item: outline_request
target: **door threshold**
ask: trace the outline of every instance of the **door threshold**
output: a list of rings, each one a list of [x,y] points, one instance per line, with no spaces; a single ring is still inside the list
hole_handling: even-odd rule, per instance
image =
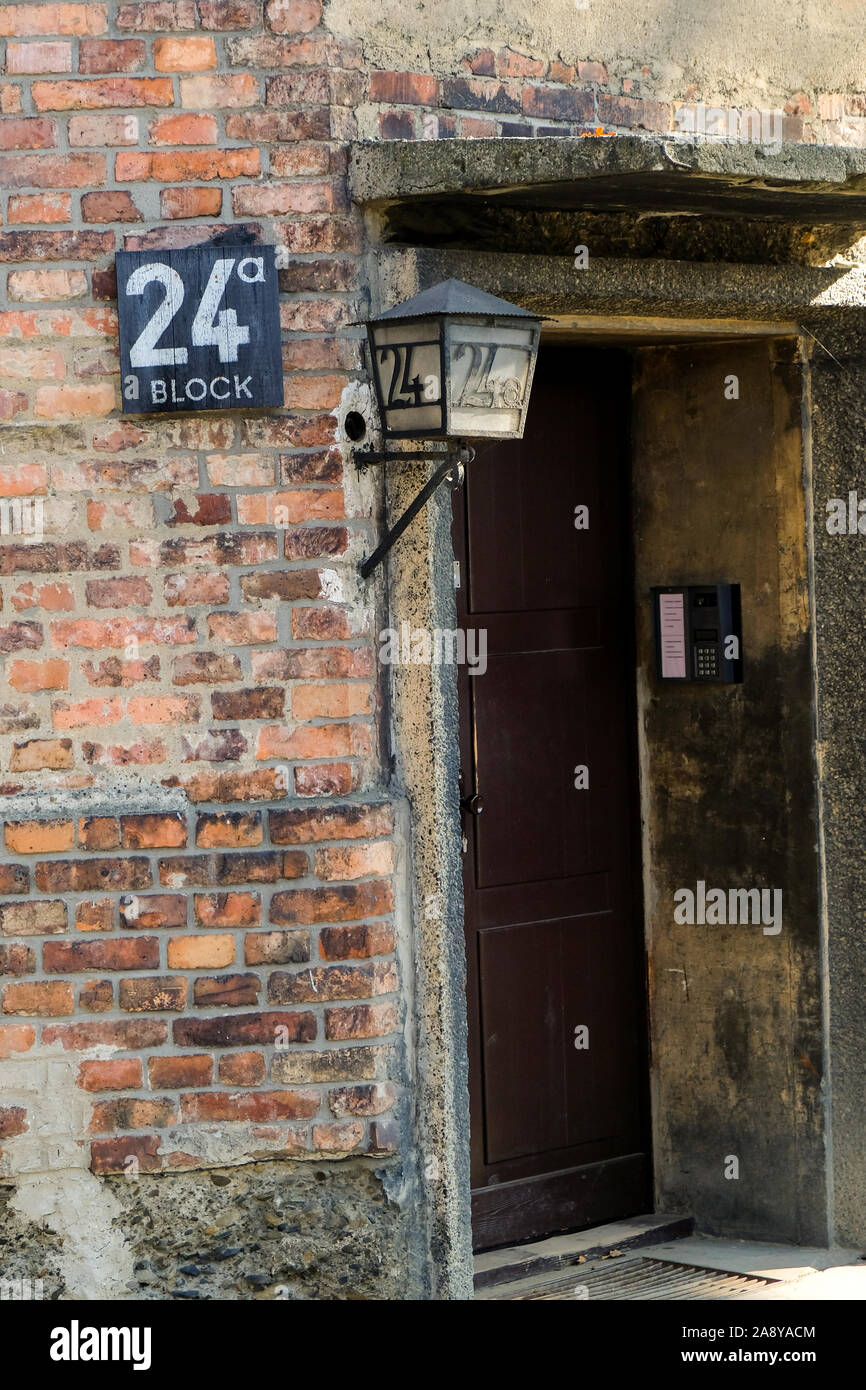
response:
[[[476,1291],[562,1268],[586,1260],[603,1258],[607,1254],[662,1244],[689,1236],[693,1233],[694,1221],[692,1217],[651,1214],[602,1225],[572,1234],[560,1235],[481,1253],[474,1257]]]

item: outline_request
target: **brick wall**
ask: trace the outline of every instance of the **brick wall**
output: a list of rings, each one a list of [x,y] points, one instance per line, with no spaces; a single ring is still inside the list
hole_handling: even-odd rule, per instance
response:
[[[0,790],[4,835],[0,865],[0,1065],[9,1101],[0,1108],[1,1173],[51,1165],[30,1060],[63,1052],[76,1058],[75,1086],[93,1101],[85,1142],[94,1170],[191,1166],[257,1155],[384,1153],[393,1150],[400,1005],[395,949],[393,809],[383,788],[373,619],[354,566],[373,533],[369,510],[334,443],[334,410],[360,367],[358,332],[347,327],[364,312],[362,221],[346,197],[346,142],[353,138],[434,138],[673,129],[677,103],[653,98],[651,69],[640,64],[612,90],[602,54],[577,62],[474,45],[442,72],[369,71],[361,37],[329,34],[317,0],[154,0],[89,3],[0,4],[0,514]],[[191,245],[238,221],[279,248],[286,408],[277,413],[131,420],[120,417],[114,251]],[[866,97],[804,92],[784,95],[787,138],[864,144]],[[14,499],[42,499],[44,538],[13,535]]]

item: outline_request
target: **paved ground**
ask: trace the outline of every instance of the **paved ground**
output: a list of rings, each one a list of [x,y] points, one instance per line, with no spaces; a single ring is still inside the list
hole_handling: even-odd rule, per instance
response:
[[[796,1300],[866,1301],[866,1254],[857,1250],[792,1247],[678,1234],[677,1224],[664,1217],[649,1217],[485,1254],[476,1257],[477,1300],[490,1301],[599,1299],[606,1300]],[[669,1229],[676,1238],[653,1244]]]

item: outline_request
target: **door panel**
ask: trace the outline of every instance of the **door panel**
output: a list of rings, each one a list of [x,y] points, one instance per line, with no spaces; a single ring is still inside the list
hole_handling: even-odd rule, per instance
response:
[[[463,797],[481,794],[483,811],[464,815],[473,1208],[477,1249],[624,1216],[649,1207],[641,941],[634,808],[635,777],[625,435],[629,398],[628,362],[621,354],[550,348],[540,354],[524,441],[483,448],[468,468],[464,494],[455,494],[455,550],[461,561],[460,624],[487,632],[487,668],[481,675],[459,668]],[[589,529],[575,528],[576,507],[589,507]],[[578,765],[588,767],[589,787],[575,786]],[[575,1047],[575,1029],[588,1028],[588,1047]]]

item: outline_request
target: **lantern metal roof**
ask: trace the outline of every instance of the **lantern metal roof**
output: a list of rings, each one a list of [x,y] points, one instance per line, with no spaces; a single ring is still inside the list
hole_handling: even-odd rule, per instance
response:
[[[444,315],[472,315],[539,319],[539,315],[457,279],[449,278],[368,320],[372,323]]]

